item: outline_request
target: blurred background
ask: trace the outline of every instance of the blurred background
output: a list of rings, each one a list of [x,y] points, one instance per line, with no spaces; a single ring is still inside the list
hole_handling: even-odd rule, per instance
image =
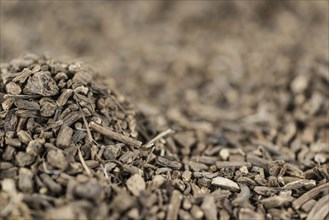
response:
[[[262,114],[262,120],[274,120],[272,113],[291,108],[286,92],[290,92],[289,83],[297,74],[310,74],[315,73],[325,75],[328,70],[328,1],[322,1],[161,1],[126,1],[122,2],[106,1],[71,1],[1,1],[1,62],[7,62],[25,52],[45,53],[55,57],[65,55],[86,61],[107,78],[109,83],[114,84],[137,105],[149,113],[160,111],[172,119],[184,124],[185,117],[190,121],[209,121],[214,122],[224,119],[235,120],[254,114]]]

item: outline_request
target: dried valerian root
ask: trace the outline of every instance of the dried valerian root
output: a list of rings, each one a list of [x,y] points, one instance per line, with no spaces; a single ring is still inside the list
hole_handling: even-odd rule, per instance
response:
[[[244,117],[245,113],[238,112],[226,113],[207,106],[191,107],[186,114],[194,113],[191,117],[202,117],[208,122],[191,122],[176,109],[170,109],[168,116],[153,113],[140,109],[136,114],[130,103],[114,88],[107,90],[95,76],[94,71],[81,62],[59,61],[42,56],[30,54],[1,66],[0,97],[0,178],[1,192],[0,197],[1,217],[8,219],[205,219],[328,219],[329,152],[325,141],[328,135],[328,122],[322,120],[327,111],[326,104],[319,104],[326,94],[311,87],[317,83],[307,84],[308,76],[296,76],[282,81],[284,92],[292,103],[289,111],[278,110],[276,114],[284,123],[278,125],[260,114]],[[314,79],[322,89],[323,82],[315,76]],[[225,119],[222,124],[216,122]],[[234,122],[240,117],[239,123]]]
[[[38,192],[53,197],[63,196],[71,193],[72,198],[85,199],[92,202],[101,201],[105,189],[95,180],[91,182],[79,180],[74,176],[88,174],[90,176],[105,175],[99,170],[101,165],[106,168],[104,172],[109,173],[106,152],[103,150],[123,142],[121,154],[114,155],[113,159],[119,159],[123,154],[131,152],[134,159],[140,154],[132,152],[131,147],[140,148],[141,142],[136,139],[136,128],[130,125],[136,125],[133,110],[128,102],[113,89],[109,90],[102,87],[100,82],[91,79],[95,74],[91,69],[79,62],[65,62],[53,60],[46,57],[29,54],[10,63],[1,65],[1,86],[0,90],[1,104],[0,142],[2,179],[11,178],[18,174],[17,187],[21,192],[30,194]],[[10,214],[10,210],[15,208],[12,201],[1,215],[6,216]],[[29,207],[34,209],[38,206],[32,202]],[[20,66],[20,62],[29,64]],[[24,202],[20,200],[14,204]],[[75,187],[71,189],[70,184]]]

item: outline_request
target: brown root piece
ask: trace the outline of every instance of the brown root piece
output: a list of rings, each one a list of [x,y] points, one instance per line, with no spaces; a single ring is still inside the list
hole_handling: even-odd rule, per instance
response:
[[[78,146],[77,150],[78,148],[78,154],[80,161],[83,166],[83,167],[85,170],[88,176],[92,176],[91,172],[87,165],[86,164],[81,152],[80,148]]]
[[[216,165],[218,169],[231,167],[235,168],[239,168],[243,166],[245,166],[249,168],[250,166],[251,168],[251,163],[246,162],[232,161],[218,161],[217,160]]]
[[[286,191],[288,192],[281,192],[279,196],[274,196],[261,200],[261,203],[267,208],[273,208],[281,206],[286,205],[293,201],[294,199],[291,195],[291,191]]]
[[[176,133],[175,132],[175,131],[171,129],[168,129],[164,131],[159,134],[152,139],[146,144],[145,143],[144,148],[148,148],[152,147],[155,142],[156,141],[170,134]]]
[[[329,194],[327,195],[322,197],[314,206],[308,215],[306,219],[306,220],[319,219],[325,219],[326,215],[328,218],[329,212],[329,207],[328,209],[329,199]]]
[[[297,199],[294,201],[293,201],[292,205],[295,209],[299,209],[304,203],[311,199],[312,199],[318,195],[322,192],[329,189],[329,183],[325,183],[325,184],[320,185],[305,193]]]
[[[232,205],[235,206],[246,207],[250,207],[249,199],[251,195],[250,189],[244,184],[239,183],[241,184],[239,184],[241,191],[236,198],[232,201]]]
[[[89,125],[90,128],[110,138],[121,142],[132,146],[138,148],[142,145],[142,142],[139,141],[132,138],[130,138],[116,132],[112,131],[111,130],[107,128],[97,124],[94,122],[90,122]]]
[[[174,190],[172,194],[171,200],[169,205],[168,206],[168,210],[167,214],[166,219],[167,220],[177,219],[178,213],[181,205],[182,199],[182,195],[179,191],[175,190]]]
[[[213,196],[205,196],[202,204],[201,207],[204,212],[205,216],[207,220],[217,219],[217,208],[215,202],[215,200]]]

